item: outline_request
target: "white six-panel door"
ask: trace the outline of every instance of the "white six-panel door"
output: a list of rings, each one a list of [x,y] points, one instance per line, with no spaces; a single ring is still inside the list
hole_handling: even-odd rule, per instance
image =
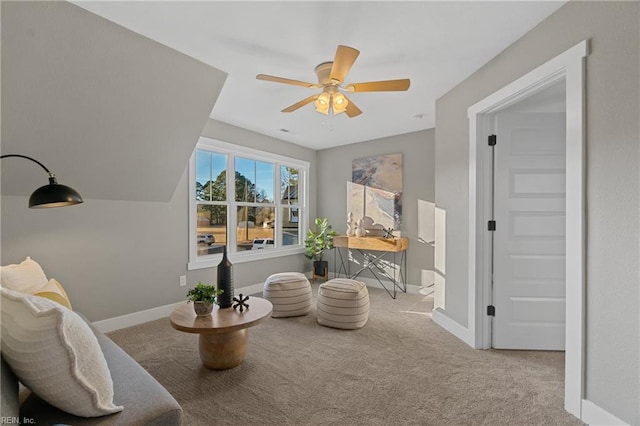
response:
[[[493,347],[503,349],[565,350],[565,113],[501,113],[496,116],[497,143],[495,149],[494,215],[496,226],[494,233],[493,272],[493,304],[496,308],[493,323]]]

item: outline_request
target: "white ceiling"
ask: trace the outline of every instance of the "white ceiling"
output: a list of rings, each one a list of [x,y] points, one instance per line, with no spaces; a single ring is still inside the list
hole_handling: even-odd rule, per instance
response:
[[[416,131],[435,127],[435,101],[560,7],[564,1],[458,2],[454,1],[318,2],[290,2],[148,1],[128,2],[75,1],[79,6],[228,73],[228,78],[211,114],[214,119],[314,149],[320,149]],[[407,92],[352,93],[348,96],[364,113],[350,120],[345,114],[327,117],[314,111],[312,103],[292,113],[279,112],[284,108],[314,93],[314,89],[255,80],[255,75],[262,73],[316,83],[315,66],[322,62],[332,61],[338,44],[348,45],[361,51],[344,83],[351,83],[402,78],[411,78],[411,86]]]

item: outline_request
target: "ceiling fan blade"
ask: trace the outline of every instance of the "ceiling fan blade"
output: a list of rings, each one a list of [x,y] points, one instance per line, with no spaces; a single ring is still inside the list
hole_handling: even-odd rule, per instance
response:
[[[353,103],[351,99],[347,98],[348,103],[346,108],[345,111],[346,115],[350,118],[352,118],[361,114],[362,114],[362,111]]]
[[[274,76],[263,74],[258,74],[255,79],[287,84],[296,85],[305,87],[310,88],[317,88],[322,87],[317,84],[296,80],[290,79]]]
[[[360,52],[356,49],[347,46],[339,45],[337,48],[330,74],[330,79],[342,83],[346,75],[347,75]]]
[[[408,90],[410,83],[410,79],[400,79],[396,80],[390,80],[370,82],[359,83],[349,84],[345,87],[345,90],[351,92],[369,92],[392,91],[404,91]]]
[[[316,94],[308,97],[284,109],[280,112],[292,112],[314,101],[319,95]]]

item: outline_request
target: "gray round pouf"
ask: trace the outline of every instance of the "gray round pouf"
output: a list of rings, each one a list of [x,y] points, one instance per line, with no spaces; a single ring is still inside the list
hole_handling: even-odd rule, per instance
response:
[[[270,301],[273,306],[272,317],[290,317],[306,315],[310,312],[311,307],[312,293],[310,283],[304,274],[295,272],[286,272],[274,274],[268,277],[263,286],[263,298]]]
[[[317,322],[321,325],[329,327],[344,329],[357,329],[363,327],[366,323],[368,319],[369,307],[369,297],[367,288],[364,282],[343,278],[335,278],[324,283],[319,286],[317,301]]]

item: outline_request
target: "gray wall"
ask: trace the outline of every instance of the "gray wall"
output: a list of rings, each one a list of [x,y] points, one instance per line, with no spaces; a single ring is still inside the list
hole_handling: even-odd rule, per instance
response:
[[[328,218],[338,234],[346,233],[347,200],[346,187],[351,180],[352,160],[377,155],[403,153],[403,162],[402,235],[410,239],[410,245],[407,254],[407,282],[412,285],[420,285],[421,269],[433,270],[433,248],[418,240],[418,200],[434,202],[435,192],[434,166],[435,152],[435,138],[433,129],[422,131],[317,151],[318,167],[318,191],[317,204],[318,216]],[[333,256],[329,256],[330,268],[333,269]]]
[[[95,321],[174,303],[185,299],[186,289],[178,287],[178,276],[187,275],[187,285],[192,286],[199,281],[216,282],[216,268],[187,271],[188,253],[188,175],[185,163],[182,176],[170,202],[121,201],[86,199],[84,204],[67,208],[34,210],[27,208],[27,196],[3,196],[1,208],[2,232],[2,264],[19,262],[29,255],[40,263],[48,276],[58,279],[65,287],[75,309],[84,313],[90,320]],[[309,161],[314,165],[316,152],[265,136],[210,120],[203,135],[239,145],[239,141],[250,141],[246,145]],[[284,271],[305,271],[310,269],[303,254],[279,258],[238,264],[234,268],[234,280],[236,288],[263,282],[269,274]],[[315,200],[313,189],[310,195]]]
[[[139,201],[170,201],[191,152],[226,80],[226,73],[137,34],[67,2],[3,2],[2,6],[2,153],[19,153],[36,157],[58,175],[60,183],[74,183],[75,189],[88,198]],[[19,160],[3,161],[2,193],[13,195],[27,195],[46,180],[36,166]]]
[[[568,3],[470,77],[436,102],[436,202],[447,210],[447,257],[446,314],[462,325],[467,325],[468,215],[468,107],[584,39],[590,39],[591,52],[586,61],[586,163],[587,219],[586,242],[586,398],[630,424],[640,424],[639,343],[639,193],[639,52],[640,2],[586,2],[574,1]]]
[[[312,173],[315,169],[315,151],[207,119],[227,75],[217,70],[65,2],[2,2],[2,153],[18,153],[34,156],[58,174],[60,181],[79,190],[86,203],[69,208],[34,210],[27,209],[28,194],[46,182],[46,172],[22,159],[10,159],[2,161],[1,264],[18,263],[29,255],[40,263],[49,277],[55,277],[65,286],[75,309],[96,321],[185,300],[186,289],[178,286],[178,277],[185,274],[190,287],[199,281],[215,282],[215,268],[188,271],[188,160],[200,135],[310,161]],[[305,256],[299,255],[235,265],[235,288],[262,282],[269,274],[285,270],[308,271]],[[90,51],[94,50],[110,60],[103,62]],[[311,187],[310,199],[315,201],[315,187]],[[316,215],[312,201],[310,215]],[[38,71],[37,81],[31,73]]]

